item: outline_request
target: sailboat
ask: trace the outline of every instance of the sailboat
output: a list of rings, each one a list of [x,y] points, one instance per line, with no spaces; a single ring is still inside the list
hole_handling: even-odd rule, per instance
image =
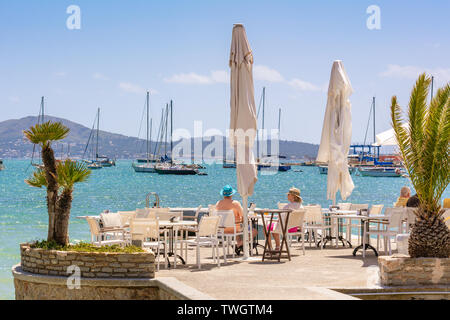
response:
[[[265,155],[260,159],[257,165],[257,170],[268,170],[272,171],[273,170],[281,172],[292,170],[290,165],[285,165],[280,163],[280,159],[284,159],[287,158],[278,154],[278,160],[275,164],[272,162],[273,156],[269,155]],[[262,140],[264,140],[264,123],[265,117],[264,119],[265,111],[265,87],[263,87],[262,98]],[[278,131],[280,133],[281,115],[281,108],[279,108]],[[259,154],[259,140],[257,145]],[[261,151],[264,152],[264,150]]]
[[[170,122],[171,120],[170,127],[170,144],[171,158],[167,157],[167,153],[162,159],[167,161],[162,162],[155,165],[155,171],[159,174],[185,175],[195,175],[199,173],[198,169],[193,168],[182,164],[174,164],[172,155],[173,155],[173,102],[171,99],[170,104]],[[166,142],[167,141],[167,123],[169,107],[167,106],[166,110],[167,110],[166,117]],[[166,147],[167,142],[165,144]]]
[[[33,150],[32,154],[31,165],[37,168],[43,168],[43,165],[40,160],[40,152],[36,151],[36,148],[39,146],[35,144],[33,144]],[[37,124],[41,124],[44,123],[44,96],[42,96],[41,99],[40,109],[39,111]],[[34,162],[34,158],[35,152],[37,152],[39,159],[39,161],[38,162]]]
[[[95,117],[93,128],[92,126],[91,132],[89,136],[83,156],[83,158],[88,148],[91,137],[96,136],[96,140],[95,149],[92,153],[94,153],[96,157],[92,157],[92,160],[84,160],[85,163],[87,163],[87,167],[94,170],[96,169],[100,169],[104,167],[108,167],[115,166],[115,160],[110,160],[109,157],[105,156],[99,156],[98,150],[99,136],[99,124],[100,112],[100,108],[98,108],[96,118]],[[94,130],[95,125],[95,121],[96,119],[97,125],[96,131],[95,128]]]
[[[153,173],[157,172],[155,170],[155,163],[157,160],[153,157],[151,160],[149,150],[150,152],[151,135],[152,127],[151,118],[150,121],[150,128],[149,125],[149,92],[147,92],[146,101],[146,114],[147,122],[146,127],[147,131],[146,140],[146,159],[137,159],[137,163],[132,162],[132,166],[135,172]]]

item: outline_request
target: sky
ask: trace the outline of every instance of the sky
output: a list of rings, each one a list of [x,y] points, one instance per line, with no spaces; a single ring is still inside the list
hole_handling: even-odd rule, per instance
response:
[[[204,130],[214,128],[224,132],[229,127],[229,70],[228,63],[233,23],[244,23],[254,58],[255,101],[258,108],[263,86],[266,87],[265,128],[276,128],[278,124],[278,109],[282,108],[281,139],[319,143],[326,104],[328,83],[333,60],[342,60],[354,89],[351,99],[352,111],[353,142],[363,142],[367,126],[372,97],[376,96],[376,132],[390,129],[389,103],[392,96],[397,95],[401,106],[407,106],[410,92],[419,73],[426,72],[435,76],[435,88],[450,81],[450,36],[450,1],[355,1],[263,1],[158,1],[70,0],[10,1],[0,0],[0,121],[38,114],[41,96],[45,96],[47,114],[68,119],[91,128],[98,106],[101,110],[100,126],[102,130],[133,136],[138,134],[147,89],[151,92],[150,101],[151,116],[158,124],[162,107],[172,99],[174,128],[185,128],[193,132],[194,121],[202,121]],[[71,14],[66,11],[71,4],[80,7],[80,29],[69,29],[66,23]],[[369,29],[366,22],[372,14],[366,10],[371,4],[380,7],[380,29]],[[368,141],[373,140],[373,128],[369,127]]]

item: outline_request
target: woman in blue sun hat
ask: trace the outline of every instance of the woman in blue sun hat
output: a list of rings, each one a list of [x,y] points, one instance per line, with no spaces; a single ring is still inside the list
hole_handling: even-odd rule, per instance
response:
[[[238,232],[242,232],[243,214],[243,209],[239,201],[233,200],[232,197],[237,191],[230,185],[225,185],[220,192],[220,195],[224,198],[216,203],[215,210],[233,210],[235,216],[236,230]],[[238,236],[236,240],[237,240],[236,247],[236,252],[239,256],[239,252],[243,250],[242,249],[243,242],[241,236]],[[233,233],[235,228],[230,227],[224,229],[224,233]],[[256,236],[257,230],[253,229],[253,236]]]

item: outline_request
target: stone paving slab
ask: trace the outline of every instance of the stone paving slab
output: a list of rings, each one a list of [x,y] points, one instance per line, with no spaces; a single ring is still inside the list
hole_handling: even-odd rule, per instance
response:
[[[201,248],[202,270],[197,269],[194,247],[189,249],[187,266],[177,263],[177,268],[166,269],[161,264],[161,270],[156,273],[156,277],[174,277],[186,284],[216,299],[245,299],[258,300],[271,299],[294,300],[336,299],[353,298],[327,288],[373,288],[378,287],[378,268],[377,259],[372,252],[368,251],[364,260],[359,251],[356,257],[352,256],[353,248],[345,248],[341,246],[337,249],[329,246],[322,250],[307,246],[305,256],[296,244],[291,250],[292,260],[283,259],[280,263],[276,261],[261,261],[261,255],[244,262],[241,258],[228,258],[228,263],[224,265],[222,258],[220,267],[212,263],[211,248]],[[260,255],[263,250],[259,250]]]

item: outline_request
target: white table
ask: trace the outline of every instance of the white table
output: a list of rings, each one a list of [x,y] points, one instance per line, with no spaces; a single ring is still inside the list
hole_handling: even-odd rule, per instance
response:
[[[325,246],[328,241],[336,240],[336,249],[338,246],[340,240],[345,248],[346,241],[351,249],[352,245],[351,242],[343,238],[339,233],[339,226],[340,228],[339,221],[341,219],[346,219],[346,216],[357,216],[357,210],[330,210],[326,208],[322,208],[322,213],[326,215],[330,218],[330,222],[334,227],[335,236],[331,235],[327,235],[323,240],[324,242],[323,246]],[[319,240],[318,245],[321,244]]]

